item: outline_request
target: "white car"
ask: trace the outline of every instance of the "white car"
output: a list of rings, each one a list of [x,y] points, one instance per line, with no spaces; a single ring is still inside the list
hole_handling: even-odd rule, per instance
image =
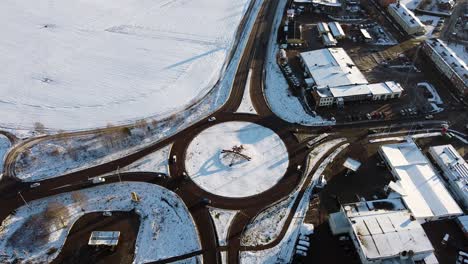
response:
[[[41,184],[38,182],[32,184],[31,183],[30,188],[35,188],[40,186]]]
[[[207,119],[209,120],[207,121],[211,122],[216,121],[216,117],[213,116]]]
[[[96,178],[92,178],[92,180],[91,180],[93,184],[97,184],[102,183],[106,181],[105,178],[101,177],[94,177]]]

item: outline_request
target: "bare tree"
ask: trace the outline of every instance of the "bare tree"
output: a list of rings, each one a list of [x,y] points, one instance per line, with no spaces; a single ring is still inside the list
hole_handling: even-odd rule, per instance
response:
[[[35,122],[34,125],[34,130],[39,133],[45,133],[45,126],[40,122]]]
[[[75,203],[82,209],[80,210],[84,210],[83,207],[86,201],[86,195],[80,191],[74,191],[76,192],[72,192],[71,197],[74,202]]]
[[[62,204],[58,202],[50,202],[47,206],[47,207],[44,213],[45,220],[53,224],[60,223],[59,227],[62,228],[66,226],[66,223],[65,218],[69,218],[69,212],[67,208]]]

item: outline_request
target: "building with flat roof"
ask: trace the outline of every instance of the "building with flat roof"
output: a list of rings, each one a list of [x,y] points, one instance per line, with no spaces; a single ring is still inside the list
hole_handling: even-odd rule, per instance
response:
[[[307,76],[311,78],[314,83],[310,85],[313,89],[313,95],[317,106],[329,106],[343,102],[366,100],[384,100],[394,98],[399,98],[403,92],[403,88],[397,83],[391,81],[381,83],[369,84],[365,77],[346,52],[341,48],[329,48],[300,53],[301,62],[305,70]]]
[[[344,32],[344,31],[341,26],[338,22],[329,22],[328,25],[332,34],[334,37],[334,38],[338,40],[343,39],[347,36],[346,35]]]
[[[461,95],[468,95],[468,69],[466,64],[451,48],[447,46],[445,42],[439,39],[430,39],[423,42],[422,47],[423,50],[432,61],[436,67],[443,75],[447,77],[456,89]]]
[[[411,214],[404,206],[400,199],[387,199],[383,200],[368,201],[344,205],[341,211],[330,215],[329,224],[333,234],[341,234],[345,233],[349,234],[363,264],[376,263],[412,263],[432,258],[434,249],[432,245],[420,223],[412,218]]]
[[[328,24],[324,22],[320,22],[318,23],[317,24],[317,29],[320,36],[323,36],[321,35],[326,34],[330,32],[330,30]]]
[[[464,214],[445,186],[443,181],[439,176],[428,160],[413,141],[408,141],[403,143],[384,145],[380,147],[379,153],[388,166],[395,179],[388,186],[395,194],[400,196],[414,217],[422,222],[430,221],[447,218],[452,218]]]
[[[404,4],[397,3],[393,3],[388,5],[388,12],[394,19],[403,29],[408,35],[421,35],[425,33],[425,28],[421,21],[415,16],[413,12],[408,9]]]
[[[336,46],[336,45],[338,42],[337,41],[329,31],[328,33],[324,34],[322,34],[322,41],[324,45],[325,46],[327,47]]]
[[[118,243],[120,236],[120,231],[93,231],[90,236],[88,243],[88,245],[93,246],[109,246],[113,247],[118,245]]]
[[[430,147],[429,152],[433,159],[441,169],[446,179],[451,190],[455,197],[463,206],[468,211],[468,164],[452,145],[442,145],[440,146],[436,146]]]
[[[361,28],[360,31],[362,37],[365,43],[366,42],[371,42],[373,39],[369,32],[368,33],[367,29],[365,29]]]

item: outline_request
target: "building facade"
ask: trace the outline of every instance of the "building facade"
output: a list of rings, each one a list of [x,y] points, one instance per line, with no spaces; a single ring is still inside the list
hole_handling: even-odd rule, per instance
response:
[[[423,41],[422,48],[425,53],[431,60],[439,71],[446,77],[448,78],[460,95],[467,96],[468,94],[468,71],[467,66],[464,61],[457,56],[442,40],[438,39],[432,39]]]
[[[425,33],[425,28],[421,21],[416,17],[412,11],[411,11],[403,4],[395,3],[397,4],[389,4],[387,8],[388,12],[393,18],[401,27],[408,35],[421,35]]]

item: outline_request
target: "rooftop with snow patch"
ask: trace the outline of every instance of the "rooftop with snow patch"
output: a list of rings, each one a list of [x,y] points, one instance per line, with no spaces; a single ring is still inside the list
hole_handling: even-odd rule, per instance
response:
[[[446,65],[454,70],[462,79],[466,86],[468,86],[468,71],[467,64],[443,41],[439,39],[429,39],[431,40],[426,40],[427,46],[431,47],[434,52],[439,55],[440,59],[445,62]]]
[[[427,158],[423,154],[415,143],[411,141],[402,143],[381,146],[379,151],[381,155],[390,167],[392,173],[397,181],[390,183],[389,187],[399,194],[413,215],[418,219],[425,220],[438,219],[444,217],[461,215],[463,212],[455,201],[434,169]]]
[[[334,87],[350,85],[367,84],[368,81],[351,59],[344,49],[340,48],[329,48],[327,49],[320,49],[301,53],[300,55],[307,70],[315,81],[318,88],[329,87]]]
[[[371,260],[395,258],[400,259],[400,255],[405,253],[411,251],[416,255],[430,255],[434,250],[430,241],[420,223],[412,219],[410,213],[399,204],[397,199],[389,199],[387,200],[380,200],[346,205],[344,210],[351,224],[354,235],[357,239],[361,252],[364,254],[366,259]],[[381,204],[393,208],[384,209],[377,207]]]

